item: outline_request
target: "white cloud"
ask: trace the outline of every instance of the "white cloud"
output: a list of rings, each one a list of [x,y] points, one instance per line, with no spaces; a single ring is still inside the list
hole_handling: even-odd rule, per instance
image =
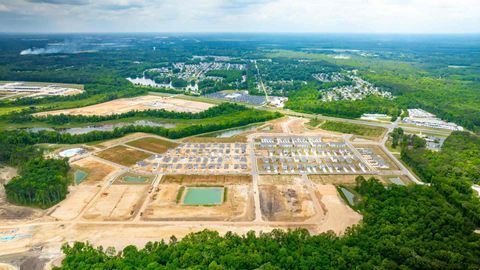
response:
[[[9,11],[9,10],[6,5],[2,4],[0,4],[0,12],[5,11]]]
[[[49,31],[97,31],[182,32],[186,31],[201,32],[219,31],[226,32],[380,32],[405,33],[478,32],[480,23],[480,1],[476,0],[302,0],[154,0],[70,0],[0,0],[0,10],[31,17],[31,21],[42,21],[50,27]],[[7,28],[0,23],[0,31],[15,31],[15,29],[29,29],[33,31],[44,28],[38,25],[21,25],[21,21]],[[76,5],[66,5],[67,1]]]

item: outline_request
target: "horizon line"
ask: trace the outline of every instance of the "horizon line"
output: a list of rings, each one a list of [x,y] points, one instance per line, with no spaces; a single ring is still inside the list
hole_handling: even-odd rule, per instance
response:
[[[480,35],[480,32],[315,32],[301,31],[295,32],[291,31],[283,32],[271,32],[267,31],[263,32],[239,32],[217,31],[173,31],[157,32],[147,31],[143,32],[139,31],[138,32],[124,31],[126,32],[118,31],[79,31],[65,32],[61,31],[57,32],[51,31],[41,31],[37,32],[25,31],[0,31],[0,35],[17,34],[36,34],[40,35],[45,34],[253,34],[285,35],[305,34],[316,35],[397,35],[401,36],[410,35],[449,35]]]

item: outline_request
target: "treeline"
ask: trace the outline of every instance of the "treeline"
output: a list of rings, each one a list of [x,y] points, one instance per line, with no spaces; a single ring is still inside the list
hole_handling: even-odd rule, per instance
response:
[[[39,158],[30,159],[21,165],[20,169],[21,175],[13,178],[9,183],[5,185],[5,189],[8,201],[16,204],[23,205],[45,208],[52,206],[64,199],[67,193],[70,180],[68,176],[68,172],[70,168],[67,160],[45,159],[38,157]]]
[[[79,115],[67,115],[63,114],[57,115],[49,115],[38,117],[33,116],[30,111],[16,112],[11,113],[8,118],[9,121],[15,123],[30,122],[34,121],[55,124],[74,123],[85,123],[98,122],[122,119],[134,117],[152,117],[174,119],[203,119],[229,114],[236,112],[240,112],[249,110],[247,107],[233,103],[222,103],[222,104],[212,107],[204,111],[196,113],[167,111],[163,109],[159,110],[132,111],[120,114],[102,115],[104,116],[96,115],[91,116]]]
[[[340,237],[330,232],[317,235],[310,235],[307,230],[301,229],[286,231],[277,230],[256,235],[252,231],[242,236],[230,232],[221,237],[218,232],[206,231],[190,234],[178,241],[174,236],[168,242],[150,242],[142,249],[138,249],[134,246],[127,246],[120,253],[111,248],[94,248],[90,244],[78,243],[63,246],[63,251],[66,256],[58,270],[63,269],[477,269],[480,262],[478,251],[480,236],[474,233],[475,224],[455,207],[448,203],[442,195],[429,186],[392,186],[387,189],[375,179],[358,177],[355,189],[362,197],[359,208],[364,217],[361,225],[353,227]]]
[[[75,135],[53,131],[41,131],[33,133],[23,130],[13,130],[0,133],[0,137],[3,136],[16,140],[24,144],[31,145],[41,143],[59,143],[72,144],[81,143],[118,138],[131,133],[142,132],[154,134],[173,139],[236,127],[247,125],[253,123],[266,121],[280,117],[282,114],[270,112],[250,109],[242,111],[236,111],[232,113],[223,114],[214,119],[216,121],[208,121],[204,124],[197,124],[184,127],[172,128],[167,128],[155,126],[133,126],[133,125],[116,128],[112,131],[95,131],[83,134],[79,134]]]

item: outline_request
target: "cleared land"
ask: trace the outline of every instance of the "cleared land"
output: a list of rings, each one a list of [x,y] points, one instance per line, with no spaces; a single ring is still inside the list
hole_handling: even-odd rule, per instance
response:
[[[254,219],[252,186],[247,184],[225,185],[227,189],[226,200],[220,204],[204,206],[200,205],[184,205],[181,200],[177,200],[179,195],[179,191],[185,187],[178,184],[161,184],[154,192],[142,216],[143,220],[162,220],[166,221],[179,220],[192,221],[196,220],[201,221],[249,221]],[[197,185],[208,186],[206,183],[197,183]]]
[[[88,157],[71,163],[73,168],[79,168],[87,173],[87,177],[80,184],[69,188],[69,193],[66,199],[60,203],[50,215],[55,218],[61,220],[71,220],[78,216],[101,189],[101,184],[105,183],[109,178],[112,175],[118,171],[119,169],[98,161],[91,157]]]
[[[125,143],[128,145],[139,148],[158,153],[163,153],[167,151],[169,149],[177,147],[180,144],[173,142],[153,137],[148,137]]]
[[[53,217],[60,220],[69,220],[73,219],[78,216],[81,212],[88,204],[100,190],[100,187],[94,186],[82,185],[71,187],[69,190],[70,192],[65,200],[61,202],[51,215]]]
[[[186,185],[204,184],[213,185],[217,185],[240,184],[248,184],[252,183],[252,177],[248,175],[165,175],[161,183],[174,183]]]
[[[89,208],[83,216],[85,219],[101,221],[106,220],[130,220],[135,214],[142,203],[147,193],[148,185],[112,185],[98,197],[93,206]]]
[[[203,111],[214,106],[213,104],[166,97],[150,95],[138,97],[118,99],[107,102],[79,108],[51,111],[34,114],[35,116],[56,115],[64,114],[67,115],[108,115],[125,113],[131,111],[158,110],[163,109],[168,111],[181,112],[190,112],[195,113]]]
[[[107,176],[116,170],[116,168],[89,157],[83,159],[76,161],[71,164],[73,168],[77,168],[87,173],[86,178],[82,180],[82,185],[94,184],[98,184],[102,182]]]
[[[143,160],[151,156],[151,154],[124,146],[119,145],[100,152],[96,155],[102,158],[122,165],[127,166],[131,166],[135,164],[139,161]]]
[[[355,183],[355,178],[359,175],[308,175],[309,179],[315,183],[322,185],[334,184],[337,185],[354,185]],[[361,174],[367,179],[371,177],[375,177],[377,178],[379,177],[375,175]]]
[[[316,214],[314,203],[307,190],[303,185],[259,185],[260,195],[260,204],[263,216],[266,220],[273,221],[303,221],[311,217]]]
[[[148,201],[146,209],[142,214],[142,219],[147,220],[183,220],[190,221],[194,220],[209,221],[248,221],[253,220],[254,214],[252,180],[250,176],[223,176],[219,175],[215,176],[177,175],[167,175],[156,189]],[[207,206],[195,205],[187,205],[183,204],[183,199],[188,189],[193,187],[220,187],[222,190],[225,186],[227,191],[224,195],[224,201],[220,204]]]
[[[303,182],[300,175],[260,175],[258,176],[259,180],[259,185],[285,185],[302,184]]]
[[[317,188],[318,193],[321,195],[321,203],[324,208],[326,217],[324,222],[319,227],[320,232],[326,229],[333,230],[336,234],[340,234],[344,233],[347,228],[359,223],[362,218],[360,214],[356,212],[346,205],[342,198],[339,195],[335,186],[333,185],[318,185]]]

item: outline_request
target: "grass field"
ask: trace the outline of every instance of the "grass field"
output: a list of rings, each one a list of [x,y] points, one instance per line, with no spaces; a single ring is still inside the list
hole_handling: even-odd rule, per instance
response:
[[[126,173],[116,178],[114,184],[119,185],[117,184],[124,185],[130,185],[128,184],[137,185],[143,185],[151,183],[154,177],[152,176],[143,175],[132,173]]]
[[[153,137],[146,137],[148,138],[143,138],[129,142],[126,144],[128,145],[139,148],[158,153],[163,153],[167,151],[169,149],[174,148],[179,145],[177,143],[162,139]]]
[[[322,123],[324,122],[322,121],[317,118],[311,118],[313,119],[309,119],[311,120],[305,124],[312,127],[316,127]]]
[[[102,158],[125,166],[131,166],[142,160],[147,158],[151,156],[151,154],[123,146],[116,146],[100,152],[97,155]]]
[[[320,128],[325,130],[338,132],[352,134],[365,137],[374,137],[376,138],[381,136],[386,130],[385,128],[368,126],[343,122],[327,121],[321,125]]]

